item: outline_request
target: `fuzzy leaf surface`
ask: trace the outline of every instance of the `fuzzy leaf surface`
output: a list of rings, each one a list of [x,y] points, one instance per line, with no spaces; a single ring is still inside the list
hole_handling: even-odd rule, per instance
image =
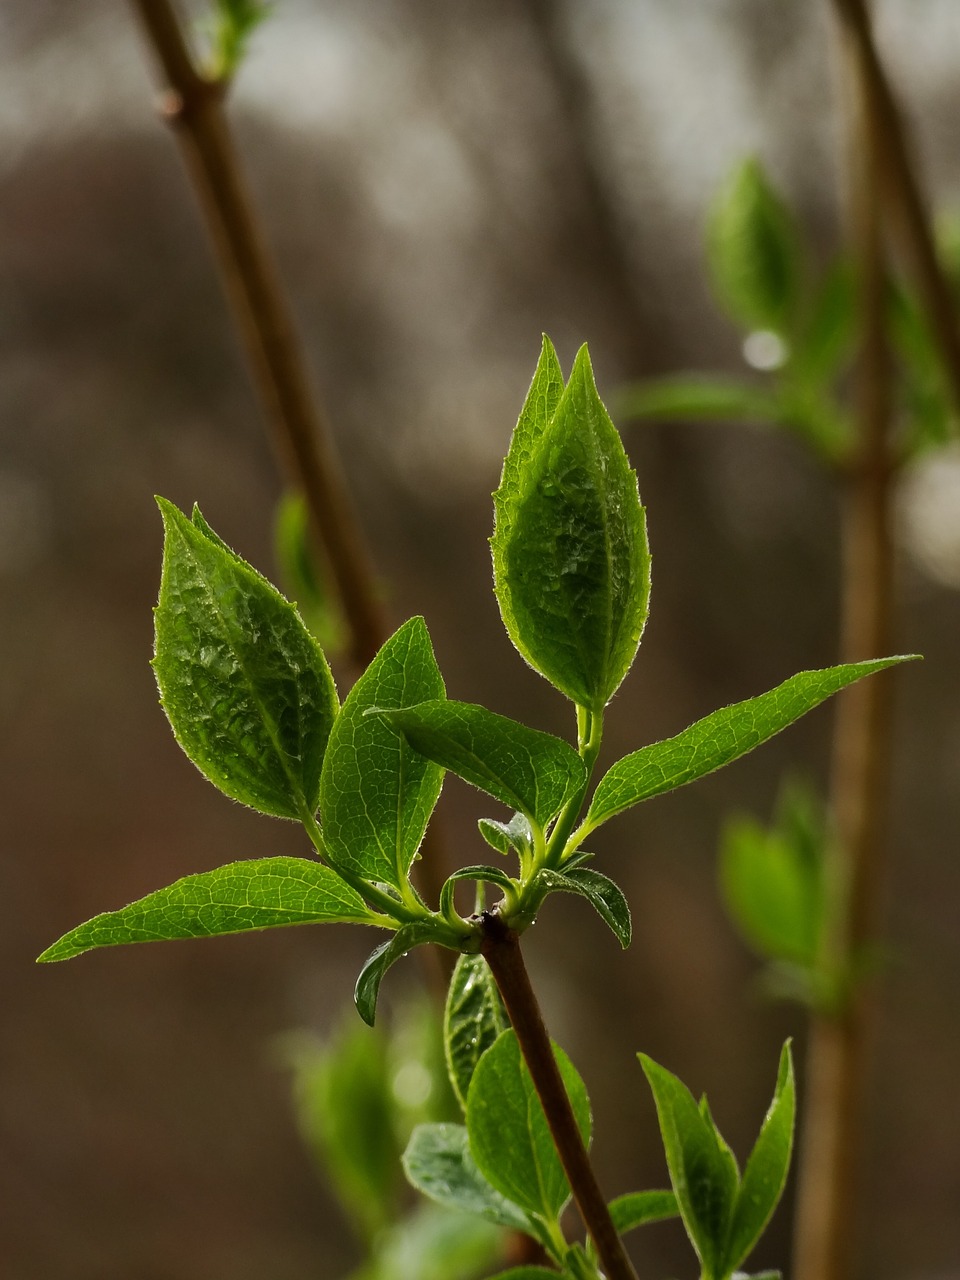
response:
[[[467,1103],[467,1125],[473,1157],[487,1180],[509,1199],[547,1222],[554,1222],[570,1196],[570,1187],[554,1146],[546,1118],[520,1050],[514,1030],[505,1031],[478,1062],[469,1089]],[[584,1142],[589,1142],[591,1123],[590,1105],[583,1081],[563,1051],[554,1045],[555,1056]]]
[[[304,923],[380,923],[357,893],[330,869],[310,860],[292,857],[277,857],[237,862],[207,872],[190,875],[119,910],[100,914],[69,932],[39,957],[42,962],[68,959],[91,949],[127,943],[215,936]]]
[[[649,558],[645,519],[635,480],[619,437],[597,393],[586,346],[579,352],[569,381],[553,415],[496,495],[496,526],[492,541],[495,588],[504,624],[513,643],[530,664],[577,704],[599,711],[612,696],[632,664],[647,615],[649,592]]]
[[[355,988],[354,999],[357,1010],[364,1022],[372,1027],[375,1023],[376,1009],[381,982],[388,969],[407,954],[413,947],[437,940],[437,926],[432,920],[412,921],[400,927],[394,935],[371,953],[360,972]]]
[[[444,688],[423,618],[414,617],[402,626],[386,643],[349,693],[333,729],[321,777],[320,792],[324,840],[329,861],[370,881],[378,881],[402,890],[440,792],[444,772],[409,745],[404,737],[384,716],[365,714],[371,707],[399,708],[443,696]]]
[[[680,1212],[676,1196],[673,1191],[654,1190],[645,1192],[627,1193],[611,1201],[609,1207],[611,1218],[618,1233],[622,1234],[646,1224],[669,1219],[678,1216]]]
[[[265,579],[222,543],[196,511],[193,522],[165,499],[158,499],[165,526],[164,557],[159,601],[155,613],[156,645],[153,663],[163,705],[179,744],[201,772],[227,795],[266,814],[297,819],[316,810],[322,761],[338,705],[334,682],[324,655],[293,607]]]
[[[586,899],[595,909],[612,931],[623,949],[628,947],[631,939],[632,925],[629,907],[623,892],[613,880],[593,870],[584,868],[569,868],[559,872],[545,867],[539,874],[540,881],[552,890],[574,893]]]
[[[524,815],[543,827],[586,781],[586,771],[580,756],[569,744],[549,734],[528,727],[478,705],[440,699],[386,714],[388,719],[400,729],[413,749]]]
[[[564,390],[564,379],[555,349],[550,339],[543,334],[541,354],[505,458],[499,487],[493,496],[495,509],[496,537],[507,538],[514,523],[531,460],[547,427],[553,418]]]
[[[522,812],[516,812],[508,824],[491,819],[482,818],[478,820],[478,830],[487,844],[498,852],[508,855],[512,849],[521,852],[530,852],[533,847],[533,834],[528,820]]]
[[[444,1016],[444,1045],[449,1077],[460,1106],[466,1111],[469,1087],[480,1058],[509,1026],[509,1020],[493,976],[485,960],[479,955],[461,955],[456,963],[447,994]]]
[[[796,1103],[795,1081],[790,1046],[788,1041],[782,1049],[774,1098],[764,1120],[756,1143],[744,1170],[730,1229],[725,1265],[728,1272],[739,1266],[753,1249],[764,1230],[781,1196],[786,1180],[791,1159]]]
[[[618,761],[601,780],[593,797],[583,830],[592,830],[606,820],[647,799],[683,786],[745,755],[841,689],[858,680],[915,657],[906,655],[798,673],[767,693],[715,711],[672,738],[644,747]]]
[[[473,1159],[466,1127],[456,1124],[423,1124],[415,1128],[403,1157],[404,1170],[411,1184],[429,1198],[448,1207],[474,1214],[507,1228],[533,1234],[529,1218],[522,1208],[502,1195],[486,1180]]]

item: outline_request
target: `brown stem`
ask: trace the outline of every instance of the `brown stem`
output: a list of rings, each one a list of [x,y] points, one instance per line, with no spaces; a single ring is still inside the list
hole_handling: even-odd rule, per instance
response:
[[[862,341],[857,383],[859,430],[858,452],[846,477],[842,501],[841,660],[860,660],[889,652],[893,590],[893,562],[890,527],[893,468],[890,454],[891,364],[886,331],[886,269],[878,200],[884,123],[874,110],[874,96],[860,79],[854,195],[852,229],[860,262]],[[816,1016],[811,1030],[798,1192],[793,1275],[796,1280],[847,1280],[853,1271],[856,1240],[857,1178],[862,1132],[861,1098],[869,1011],[865,992],[859,988],[837,1013]],[[882,818],[890,766],[890,679],[886,673],[846,690],[837,703],[831,795],[836,841],[827,872],[831,917],[824,942],[824,962],[829,972],[848,974],[872,938],[882,866]]]
[[[636,1274],[613,1224],[606,1202],[600,1189],[570,1103],[524,962],[517,934],[506,927],[497,915],[484,912],[482,952],[498,986],[546,1117],[558,1153],[586,1228],[594,1242],[601,1265],[609,1280],[637,1280]]]
[[[835,9],[851,44],[857,73],[874,119],[880,152],[881,178],[905,256],[912,269],[920,296],[940,352],[956,408],[960,413],[960,332],[950,287],[939,264],[925,201],[910,153],[899,107],[877,48],[866,0],[833,0]]]
[[[366,666],[386,636],[386,626],[375,583],[372,565],[333,452],[329,427],[312,392],[303,357],[274,264],[252,206],[222,106],[224,86],[199,73],[170,0],[132,0],[169,86],[162,112],[178,138],[212,238],[224,284],[279,451],[306,498],[314,532],[325,551],[350,628],[356,665]]]

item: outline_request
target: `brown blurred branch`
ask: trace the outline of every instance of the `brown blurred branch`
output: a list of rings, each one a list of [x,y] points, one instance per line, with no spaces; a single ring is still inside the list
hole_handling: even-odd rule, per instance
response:
[[[350,628],[353,659],[359,667],[371,661],[387,634],[370,557],[333,452],[331,431],[312,389],[280,281],[249,195],[223,109],[224,84],[208,79],[198,70],[171,0],[132,0],[168,85],[163,108],[164,117],[174,128],[197,193],[263,406],[282,457],[307,501],[313,530],[326,554]]]

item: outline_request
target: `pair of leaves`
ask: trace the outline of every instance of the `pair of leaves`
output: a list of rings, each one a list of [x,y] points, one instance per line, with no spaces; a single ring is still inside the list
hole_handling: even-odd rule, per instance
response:
[[[715,1126],[705,1098],[698,1104],[682,1081],[644,1055],[638,1055],[654,1095],[671,1180],[684,1224],[702,1265],[704,1280],[728,1280],[755,1246],[782,1194],[791,1156],[795,1110],[795,1085],[789,1041],[782,1051],[774,1097],[741,1178],[735,1157]]]
[[[609,700],[632,665],[648,612],[650,564],[643,507],[620,439],[597,393],[587,347],[581,348],[566,386],[553,345],[545,336],[541,356],[506,457],[499,487],[494,497],[496,519],[492,545],[495,589],[505,627],[521,655],[542,675],[579,705],[598,712]]]

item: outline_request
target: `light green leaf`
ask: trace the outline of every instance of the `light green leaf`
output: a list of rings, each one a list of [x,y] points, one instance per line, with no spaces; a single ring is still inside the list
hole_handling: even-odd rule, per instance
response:
[[[224,81],[235,75],[245,56],[250,37],[255,29],[268,16],[271,6],[259,0],[214,0],[214,17],[210,24],[211,45],[208,74],[214,81]]]
[[[92,949],[126,943],[215,936],[303,923],[383,923],[368,908],[357,893],[332,870],[310,860],[291,857],[275,857],[233,863],[208,872],[188,876],[117,911],[100,914],[66,934],[39,957],[42,962],[64,960]]]
[[[386,714],[387,720],[400,729],[414,750],[523,814],[532,822],[544,827],[586,782],[586,769],[576,750],[560,739],[494,713],[479,705],[446,700],[435,700]]]
[[[619,415],[626,418],[649,418],[664,421],[730,420],[765,424],[778,422],[780,415],[779,404],[776,396],[753,384],[734,379],[690,373],[644,381],[625,388],[620,394],[618,403]]]
[[[443,771],[409,746],[402,734],[383,717],[365,714],[372,707],[399,708],[443,696],[444,689],[423,618],[412,618],[389,639],[349,693],[331,736],[320,784],[325,849],[330,862],[368,880],[382,882],[402,891],[442,785]]]
[[[570,1196],[570,1188],[556,1152],[547,1122],[513,1030],[506,1030],[477,1063],[467,1097],[467,1125],[473,1158],[488,1181],[509,1199],[547,1222],[554,1222]],[[584,1141],[589,1142],[591,1122],[589,1102],[584,1084],[566,1055],[556,1045],[553,1050]]]
[[[379,1238],[372,1257],[349,1280],[476,1280],[497,1265],[502,1255],[503,1233],[501,1229],[483,1219],[423,1201],[413,1212],[404,1216]]]
[[[502,1195],[485,1179],[472,1157],[466,1127],[455,1124],[423,1124],[415,1128],[403,1157],[403,1167],[409,1181],[418,1190],[440,1204],[474,1214],[502,1226],[529,1234],[537,1234],[528,1216],[521,1207]]]
[[[565,868],[560,872],[545,867],[538,874],[538,881],[553,891],[561,891],[574,893],[588,900],[615,935],[623,948],[629,947],[632,927],[629,907],[621,889],[615,882],[598,872],[582,868]]]
[[[167,500],[158,499],[166,530],[160,598],[155,614],[156,648],[153,663],[163,704],[178,742],[204,775],[229,796],[270,815],[299,819],[316,811],[322,760],[338,705],[333,679],[322,652],[293,607],[272,586],[215,536],[197,512],[193,523]]]
[[[529,853],[533,850],[533,835],[529,821],[523,813],[516,812],[508,824],[490,819],[482,818],[478,820],[478,827],[481,835],[488,845],[506,856],[514,849],[518,854]]]
[[[674,1191],[653,1190],[644,1192],[628,1193],[611,1201],[609,1207],[611,1218],[618,1234],[622,1235],[643,1225],[668,1219],[679,1216],[680,1210]]]
[[[586,834],[608,819],[649,798],[676,789],[732,762],[771,738],[834,693],[860,679],[917,657],[906,655],[798,673],[769,692],[714,712],[674,737],[643,748],[623,758],[612,767],[598,785],[580,834]]]
[[[431,919],[412,921],[400,927],[394,935],[370,954],[358,977],[354,994],[354,1000],[360,1017],[370,1026],[374,1025],[380,985],[387,970],[416,946],[440,940],[440,928],[437,922]]]
[[[734,172],[718,197],[710,217],[707,241],[708,261],[716,292],[729,313],[746,328],[791,332],[799,304],[804,261],[798,232],[790,211],[770,185],[757,159],[748,159]]]
[[[329,573],[315,549],[306,501],[299,492],[290,491],[282,496],[277,506],[274,519],[274,553],[285,591],[295,601],[305,623],[318,640],[326,655],[338,655],[344,653],[348,637],[348,627],[336,592],[328,577]]]
[[[597,394],[587,348],[582,347],[570,378],[549,422],[541,424],[538,435],[527,429],[516,467],[507,467],[495,498],[496,526],[492,541],[495,588],[507,634],[527,661],[577,704],[599,712],[613,694],[632,664],[647,615],[649,592],[649,560],[644,513],[620,438]]]
[[[456,964],[447,993],[444,1017],[444,1041],[447,1066],[451,1083],[462,1108],[466,1111],[468,1090],[478,1062],[486,1051],[509,1026],[509,1019],[490,969],[481,955],[461,955]]]
[[[795,1116],[795,1083],[789,1040],[782,1049],[775,1093],[752,1153],[745,1168],[732,1219],[724,1266],[728,1272],[738,1267],[750,1253],[762,1234],[782,1194],[790,1164]]]
[[[699,1107],[688,1090],[679,1079],[641,1053],[639,1058],[654,1095],[671,1180],[686,1230],[702,1264],[706,1280],[722,1280],[727,1237],[738,1191],[738,1175],[735,1161],[716,1129],[706,1107]]]

